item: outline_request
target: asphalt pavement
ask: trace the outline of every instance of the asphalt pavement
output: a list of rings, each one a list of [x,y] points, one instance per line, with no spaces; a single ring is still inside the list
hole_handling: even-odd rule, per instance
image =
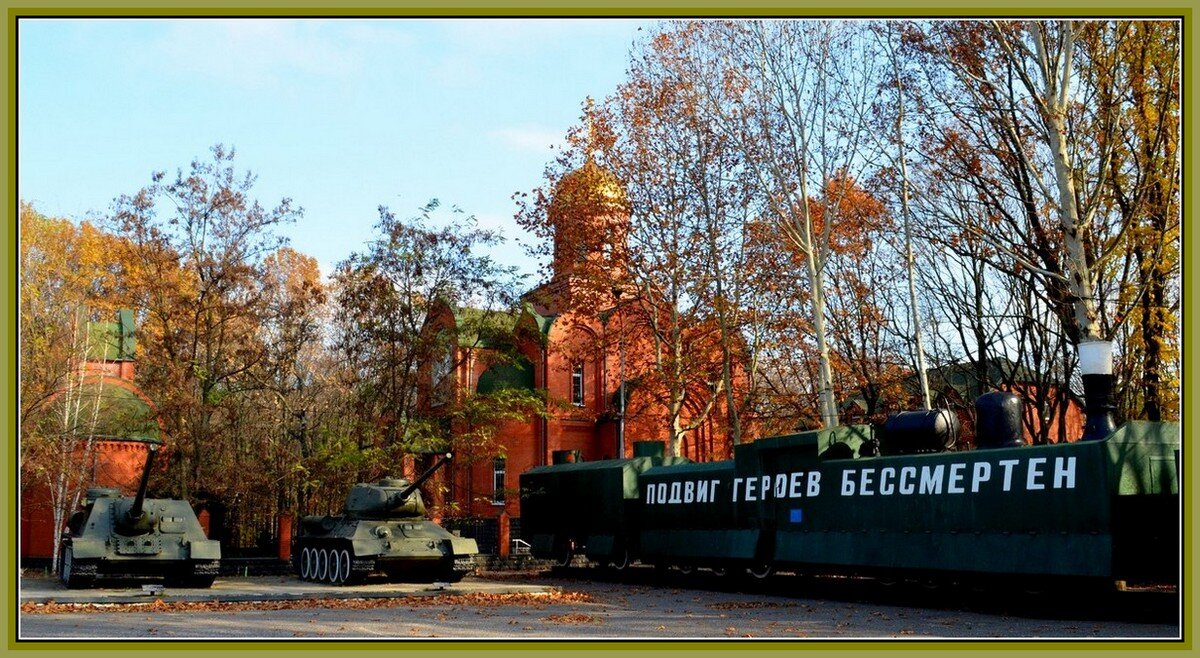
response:
[[[303,582],[291,576],[220,578],[211,589],[143,588],[139,585],[68,591],[53,578],[22,578],[21,603],[100,604],[73,606],[23,606],[18,622],[21,640],[196,639],[353,639],[357,640],[468,639],[509,640],[719,639],[758,640],[932,639],[985,640],[1005,639],[1136,640],[1178,644],[1180,633],[1178,596],[1167,592],[1116,592],[1111,597],[1039,596],[1008,597],[956,588],[929,590],[920,584],[883,586],[864,579],[810,579],[780,574],[766,583],[745,583],[704,572],[661,580],[649,569],[632,569],[618,577],[600,569],[475,575],[453,584],[375,582],[351,587],[337,587]],[[238,604],[192,607],[187,602],[218,602]]]

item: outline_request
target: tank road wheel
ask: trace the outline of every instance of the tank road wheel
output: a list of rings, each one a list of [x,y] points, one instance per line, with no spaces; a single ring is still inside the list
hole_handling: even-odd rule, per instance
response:
[[[300,565],[299,574],[301,579],[306,581],[311,579],[312,571],[312,555],[310,547],[303,547],[300,556]]]
[[[69,589],[78,589],[90,587],[94,580],[93,576],[80,575],[78,566],[73,556],[73,547],[66,545],[60,558],[60,578],[65,587]]]
[[[774,569],[772,565],[764,562],[765,563],[757,563],[747,568],[746,572],[753,580],[764,580],[768,578],[774,573]]]
[[[329,566],[327,572],[327,583],[333,585],[340,585],[343,577],[341,567],[341,562],[339,552],[335,549],[330,549],[328,553]]]
[[[346,575],[344,583],[348,585],[355,585],[362,584],[369,576],[373,569],[373,567],[363,570],[360,563],[360,570],[354,570],[355,556],[352,549],[346,549],[344,553]]]
[[[329,551],[326,549],[314,549],[316,556],[316,571],[314,575],[314,580],[321,582],[325,581],[328,575],[329,569]]]
[[[353,570],[353,551],[350,549],[346,549],[342,551],[342,557],[344,565],[345,581],[346,584],[355,584],[362,581],[362,576],[356,576]]]
[[[349,550],[345,548],[330,550],[330,565],[331,569],[330,582],[335,585],[345,585],[351,580],[351,574],[352,564]]]

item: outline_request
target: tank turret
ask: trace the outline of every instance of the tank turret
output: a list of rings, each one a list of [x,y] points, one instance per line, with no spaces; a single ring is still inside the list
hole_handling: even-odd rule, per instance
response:
[[[143,579],[160,580],[174,586],[210,587],[219,570],[220,543],[207,538],[190,504],[184,500],[147,498],[147,491],[150,473],[158,446],[150,443],[136,494],[132,497],[123,497],[114,489],[94,488],[87,490],[85,506],[71,516],[61,540],[60,579],[69,588],[90,587],[99,579]]]
[[[355,484],[348,493],[342,514],[334,516],[309,516],[302,519],[299,532],[294,540],[292,553],[296,572],[302,579],[340,585],[360,582],[373,573],[383,572],[389,579],[457,581],[474,569],[474,556],[479,552],[475,540],[456,536],[425,518],[426,510],[419,489],[434,473],[451,461],[452,455],[448,453],[414,480],[386,477],[375,482]]]
[[[434,473],[452,460],[452,454],[448,453],[411,483],[407,479],[385,477],[374,483],[361,483],[354,486],[347,497],[344,509],[346,516],[365,519],[413,517],[424,517],[426,510],[419,489]]]

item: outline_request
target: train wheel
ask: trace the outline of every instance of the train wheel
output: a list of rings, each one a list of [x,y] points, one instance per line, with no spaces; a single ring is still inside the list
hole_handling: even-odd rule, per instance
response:
[[[687,564],[689,565],[677,565],[677,569],[679,570],[682,575],[690,575],[694,572],[695,568],[693,565]]]
[[[628,551],[625,549],[621,549],[614,557],[612,564],[611,562],[613,568],[618,571],[623,571],[629,567],[630,561],[630,557]]]
[[[564,569],[570,566],[573,558],[573,553],[568,549],[564,549],[554,560],[555,566]]]
[[[746,573],[752,578],[756,580],[764,580],[770,577],[774,573],[774,569],[772,565],[768,563],[757,563],[747,568]]]
[[[723,566],[718,566],[716,567],[712,567],[711,571],[713,575],[719,577],[723,577],[727,575],[727,568]]]

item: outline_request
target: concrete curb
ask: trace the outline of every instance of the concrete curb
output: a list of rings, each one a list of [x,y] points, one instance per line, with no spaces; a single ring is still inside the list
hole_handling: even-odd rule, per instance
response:
[[[144,592],[140,585],[73,590],[67,589],[55,579],[22,579],[19,597],[21,603],[100,604],[118,604],[189,601],[194,602],[239,602],[418,597],[446,595],[491,594],[548,594],[560,591],[560,587],[489,581],[472,577],[453,584],[407,583],[378,583],[340,587],[329,586],[276,576],[271,577],[220,578],[211,589],[165,587],[158,593]]]

